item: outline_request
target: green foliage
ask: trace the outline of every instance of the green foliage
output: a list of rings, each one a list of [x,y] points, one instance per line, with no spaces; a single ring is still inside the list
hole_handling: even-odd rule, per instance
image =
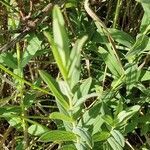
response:
[[[149,35],[150,31],[149,0],[138,0],[136,5],[143,9],[143,15],[140,26],[136,29],[132,28],[128,30],[123,30],[120,26],[118,13],[113,16],[115,7],[109,7],[108,15],[106,17],[105,23],[115,21],[112,26],[117,28],[107,28],[95,13],[89,18],[87,14],[93,13],[89,7],[89,12],[84,11],[80,1],[68,0],[64,3],[59,1],[58,4],[64,7],[54,6],[52,12],[52,18],[50,18],[49,13],[43,11],[42,19],[30,32],[11,47],[8,52],[0,53],[0,74],[1,78],[0,99],[0,114],[2,125],[6,122],[11,127],[15,129],[14,134],[16,142],[13,148],[18,150],[35,148],[42,149],[77,150],[113,150],[134,149],[139,149],[150,148],[149,140],[150,124],[150,113],[149,109],[150,97],[150,89],[149,85],[150,77],[149,65],[150,41]],[[16,3],[0,1],[6,7],[7,11],[14,13],[17,17],[21,17],[20,8]],[[7,18],[9,32],[21,27],[22,21],[16,20],[13,15]],[[9,128],[4,132],[0,132],[3,136],[0,145],[1,150],[3,145],[7,144],[7,137],[10,133]],[[132,145],[132,136],[137,135],[142,144]],[[30,20],[42,17],[33,12]],[[120,7],[125,11],[130,8],[125,8],[121,2]],[[102,1],[101,3],[108,7],[108,1]],[[40,9],[39,5],[34,4],[33,9]],[[28,8],[27,1],[24,2],[27,11],[32,8]],[[125,23],[125,17],[121,10],[120,12]],[[41,2],[41,7],[47,4],[45,2]],[[92,10],[98,7],[93,4]],[[13,88],[11,88],[6,84],[10,84]],[[127,1],[129,7],[131,2]],[[0,18],[0,28],[2,23]],[[129,32],[133,30],[137,33]],[[12,34],[16,37],[16,33]]]

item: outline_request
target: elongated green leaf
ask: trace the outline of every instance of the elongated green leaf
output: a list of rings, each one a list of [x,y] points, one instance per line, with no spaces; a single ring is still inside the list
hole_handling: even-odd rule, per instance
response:
[[[141,81],[145,81],[150,80],[150,71],[146,70],[148,71],[144,70],[142,70],[138,72],[139,74],[139,80]]]
[[[23,128],[22,119],[19,117],[12,117],[10,118],[6,118],[6,119],[10,125],[10,126],[14,127],[19,130],[22,130]]]
[[[50,114],[49,117],[51,119],[57,119],[68,122],[74,122],[74,121],[71,117],[67,116],[66,115],[59,112],[54,112]]]
[[[73,95],[71,90],[67,82],[64,81],[59,79],[58,82],[60,88],[62,93],[68,97],[69,98],[73,96],[71,95]]]
[[[138,77],[138,68],[137,64],[133,63],[129,64],[126,70],[126,81],[125,81],[127,86],[127,90],[130,91],[134,86],[137,81]]]
[[[97,133],[93,135],[93,138],[94,142],[103,141],[107,140],[110,136],[111,135],[110,132],[106,131],[100,131],[102,132],[97,132]]]
[[[68,74],[68,79],[70,83],[71,87],[72,87],[79,81],[80,73],[80,62],[81,52],[83,45],[87,39],[87,36],[85,36],[82,38],[77,40],[74,46],[71,51],[69,59],[67,66]]]
[[[41,49],[41,45],[42,41],[39,40],[35,34],[29,34],[31,35],[27,38],[27,42],[29,43],[26,49],[26,51],[24,51],[22,60],[21,64],[23,68],[27,63],[28,63],[31,58],[33,58],[37,51]]]
[[[117,130],[113,130],[112,129],[111,134],[120,146],[123,147],[125,146],[125,140],[122,134]]]
[[[149,14],[150,10],[150,1],[148,0],[136,0],[141,3],[144,10],[144,14],[142,20],[140,28],[140,30],[142,33],[146,31],[148,26],[150,25],[150,12]]]
[[[39,136],[51,130],[48,129],[48,128],[42,125],[38,124],[33,124],[35,125],[31,125],[28,129],[28,133],[30,133],[30,134],[35,136]]]
[[[126,109],[128,110],[124,110],[119,113],[117,117],[118,119],[119,125],[123,125],[124,124],[137,112],[140,108],[140,106],[138,105],[134,105],[136,106],[131,106],[133,107]]]
[[[69,41],[68,36],[65,29],[65,23],[61,12],[59,7],[56,5],[55,7],[54,5],[53,12],[53,31],[54,41],[58,50],[58,52],[61,57],[62,62],[65,67],[67,64],[67,62],[69,59],[70,52],[69,47]]]
[[[17,67],[17,61],[16,56],[15,56],[11,53],[2,53],[0,56],[0,63],[2,63],[13,69],[16,69]]]
[[[14,106],[10,107],[11,106],[5,107],[7,106],[3,107],[0,107],[0,115],[6,117],[12,117],[13,115],[17,115],[16,116],[20,114],[21,112],[21,107]]]
[[[85,79],[81,85],[79,86],[77,86],[77,91],[73,93],[75,93],[73,99],[73,103],[76,103],[80,101],[77,101],[81,98],[82,98],[87,95],[90,89],[92,81],[92,80],[91,76],[90,78]]]
[[[69,110],[69,106],[67,102],[67,98],[62,94],[60,89],[59,88],[59,87],[57,83],[51,76],[51,75],[45,72],[40,70],[39,73],[42,78],[44,81],[45,82],[46,82],[49,88],[53,93],[56,98],[57,102],[63,107],[67,110],[68,108]]]
[[[145,49],[148,43],[149,39],[146,35],[142,34],[140,34],[140,36],[139,34],[135,43],[132,47],[130,51],[128,52],[126,56],[129,61],[134,61],[131,59],[135,59],[135,56],[141,54]]]
[[[55,45],[54,41],[51,36],[49,32],[50,31],[43,31],[44,36],[45,35],[49,42],[51,46],[54,57],[60,71],[64,79],[67,79],[67,69],[64,65],[62,59],[62,57],[58,50],[57,46]]]
[[[76,141],[77,138],[75,134],[71,132],[67,131],[55,130],[51,131],[50,131],[42,135],[39,139],[39,141],[45,142],[58,141],[56,142],[69,141]]]
[[[99,132],[99,131],[101,127],[104,122],[104,120],[102,118],[103,114],[102,113],[103,109],[102,111],[102,104],[98,103],[100,104],[98,104],[94,106],[83,114],[83,116],[81,120],[79,120],[79,124],[80,126],[84,126],[91,134],[92,132],[92,135],[98,132]],[[96,114],[98,115],[95,115]]]
[[[93,145],[92,138],[89,132],[83,129],[84,128],[76,127],[78,128],[74,128],[73,131],[75,133],[80,136],[81,139],[86,142],[86,144],[90,147],[88,148],[92,148]]]
[[[118,144],[114,137],[111,137],[107,140],[108,142],[112,148],[114,150],[122,150],[124,149],[120,146],[119,142]]]
[[[111,28],[110,27],[109,31],[114,40],[119,43],[129,48],[133,45],[135,41],[133,37],[132,37],[127,33],[120,30],[115,29]]]
[[[122,67],[114,55],[106,51],[104,48],[101,47],[100,46],[98,51],[101,55],[104,61],[108,67],[109,69],[112,73],[112,74],[118,78],[123,74],[124,74],[124,69],[123,71]]]
[[[102,117],[103,119],[108,125],[113,126],[113,122],[114,124],[113,118],[109,115],[105,115]]]

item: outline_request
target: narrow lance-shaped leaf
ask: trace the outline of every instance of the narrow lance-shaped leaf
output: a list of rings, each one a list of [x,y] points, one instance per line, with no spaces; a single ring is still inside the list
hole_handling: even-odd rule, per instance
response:
[[[135,40],[134,38],[127,33],[123,31],[112,28],[110,28],[109,31],[113,39],[117,42],[129,48],[134,44]]]
[[[71,117],[59,112],[54,112],[50,114],[49,117],[51,119],[57,119],[68,122],[74,122],[74,121]]]
[[[112,150],[123,150],[123,149],[120,145],[115,139],[114,137],[109,137],[111,138],[107,138],[109,139],[107,140],[110,145],[112,148]]]
[[[48,129],[48,128],[40,124],[37,123],[32,125],[28,128],[28,133],[30,133],[30,134],[35,136],[39,136],[51,130]]]
[[[103,48],[101,47],[99,47],[99,52],[101,55],[104,61],[108,67],[109,69],[115,77],[119,78],[124,72],[122,67],[118,62],[118,61],[115,56],[110,53]]]
[[[67,131],[55,130],[51,131],[50,131],[42,135],[39,139],[39,141],[45,142],[58,141],[56,142],[69,141],[76,141],[77,138],[75,134],[71,132]]]
[[[143,34],[147,29],[149,26],[150,28],[150,12],[149,14],[150,10],[150,1],[148,0],[135,0],[141,3],[144,10],[144,14],[141,22],[140,30]]]
[[[127,69],[126,70],[126,80],[127,90],[131,90],[134,86],[137,81],[138,75],[138,71],[137,64],[133,63],[132,63],[130,64],[129,64]]]
[[[62,13],[61,12],[60,8],[56,5],[55,7],[54,5],[53,12],[53,31],[54,41],[58,50],[59,54],[61,57],[63,65],[66,66],[67,64],[67,60],[68,62],[70,52],[69,47],[69,41],[67,33],[65,29],[65,24]]]
[[[111,134],[117,142],[119,144],[120,144],[121,147],[124,147],[125,143],[125,140],[122,134],[117,130],[113,130],[112,129]]]
[[[61,54],[60,54],[58,49],[54,42],[54,41],[51,36],[49,32],[50,31],[45,31],[43,32],[45,36],[46,36],[48,40],[51,45],[52,50],[55,60],[62,75],[64,79],[67,79],[67,70],[62,61],[62,57]]]
[[[69,107],[69,105],[68,105],[66,97],[62,94],[60,89],[59,88],[58,84],[57,83],[51,76],[51,75],[45,72],[40,70],[39,73],[42,78],[47,84],[50,89],[56,98],[57,102],[67,110]]]
[[[81,141],[85,141],[89,148],[92,148],[93,144],[92,138],[90,133],[82,128],[78,127],[76,128],[75,129],[74,127],[73,132],[80,136],[81,140]]]
[[[29,60],[33,58],[37,51],[39,51],[41,49],[41,45],[42,41],[41,42],[35,34],[31,34],[27,39],[28,44],[29,43],[26,49],[23,54],[23,57],[21,62],[21,66],[24,67],[29,61]]]
[[[95,142],[99,141],[103,141],[107,140],[110,136],[111,135],[110,132],[106,131],[102,131],[98,132],[93,135],[93,139]]]
[[[120,126],[124,124],[140,109],[140,106],[138,105],[136,105],[132,107],[127,109],[128,110],[124,110],[120,112],[117,116],[118,122]]]
[[[87,39],[87,36],[85,36],[82,38],[77,40],[74,46],[71,51],[69,59],[67,66],[68,74],[68,79],[71,85],[72,88],[79,80],[80,74],[80,62],[81,52],[83,45]]]
[[[135,43],[132,47],[130,51],[128,52],[126,56],[128,60],[132,62],[136,57],[136,55],[138,55],[142,53],[145,49],[146,48],[149,41],[149,40],[148,36],[147,36],[143,34],[139,34]]]

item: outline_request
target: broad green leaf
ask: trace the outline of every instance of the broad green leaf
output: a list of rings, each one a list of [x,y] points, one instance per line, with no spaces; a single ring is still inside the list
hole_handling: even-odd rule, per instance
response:
[[[103,146],[101,150],[112,150],[112,149],[108,142],[104,142],[106,143],[103,143]]]
[[[0,55],[0,63],[2,63],[13,69],[16,69],[18,67],[17,62],[16,56],[15,56],[11,53],[3,53],[1,54]]]
[[[116,141],[114,137],[109,137],[111,138],[107,138],[109,139],[107,140],[113,150],[123,150],[123,149],[120,144]]]
[[[52,77],[51,75],[45,72],[40,70],[39,73],[42,78],[44,81],[45,82],[46,82],[49,88],[52,92],[56,98],[57,102],[63,107],[67,110],[68,108],[69,110],[69,106],[67,100],[67,99],[62,93],[57,83]]]
[[[108,39],[104,33],[103,32],[99,33],[99,31],[95,31],[93,35],[92,40],[93,42],[103,44],[107,44],[108,43]]]
[[[68,0],[65,4],[65,8],[68,8],[77,7],[78,2],[75,0]]]
[[[67,82],[64,81],[60,79],[57,80],[57,81],[61,90],[61,92],[69,98],[71,99],[72,95],[73,95],[71,90]]]
[[[75,93],[73,99],[73,103],[75,103],[79,102],[79,99],[85,97],[88,93],[90,89],[92,82],[92,78],[91,77],[86,79],[85,79],[82,84],[76,87],[78,89],[74,89],[77,90],[73,93]]]
[[[85,142],[81,142],[81,141],[77,143],[76,144],[75,142],[76,150],[87,150],[92,148],[89,148],[87,144]]]
[[[35,34],[30,34],[29,37],[27,37],[28,46],[27,47],[23,54],[22,63],[21,61],[21,66],[24,67],[29,61],[29,60],[33,58],[37,51],[41,49],[41,45],[42,41],[41,42]]]
[[[123,147],[125,146],[125,140],[122,134],[117,130],[113,130],[112,129],[111,134],[120,146]]]
[[[109,52],[107,52],[104,48],[100,47],[99,48],[98,52],[102,55],[101,56],[108,67],[109,69],[115,77],[119,78],[123,73],[124,75],[124,69],[123,71],[122,67],[114,55]]]
[[[71,87],[75,87],[73,86],[78,83],[80,76],[80,63],[81,51],[84,44],[87,39],[87,36],[82,37],[84,38],[78,39],[75,43],[75,44],[72,49],[70,54],[69,59],[67,66],[68,74],[68,79],[71,86]]]
[[[51,119],[57,119],[68,122],[74,122],[74,121],[70,116],[66,116],[65,114],[58,112],[54,112],[50,114],[49,117]]]
[[[144,51],[148,51],[150,55],[150,37],[148,41],[148,42],[145,48],[144,47]]]
[[[86,128],[92,135],[98,132],[99,132],[99,129],[100,131],[102,125],[104,122],[104,120],[102,118],[103,114],[102,113],[103,109],[102,111],[102,104],[100,103],[94,106],[90,109],[85,112],[82,117],[79,121],[79,126],[84,126],[84,128]],[[95,115],[96,114],[98,115]]]
[[[39,139],[39,141],[43,142],[47,142],[56,141],[54,142],[58,141],[56,142],[69,141],[76,141],[77,139],[76,135],[74,133],[67,131],[55,130],[51,130],[53,131],[50,131],[46,133],[43,134]]]
[[[54,41],[58,50],[59,55],[61,56],[61,59],[64,67],[65,66],[67,65],[67,62],[69,59],[70,52],[69,47],[69,41],[67,33],[65,29],[65,24],[62,13],[61,14],[60,8],[56,5],[55,7],[54,5],[53,12],[53,31]]]
[[[137,81],[138,77],[138,68],[137,64],[133,63],[132,63],[128,65],[126,71],[126,78],[125,83],[127,87],[127,90],[130,91],[134,86]]]
[[[142,81],[146,81],[150,80],[150,71],[146,70],[142,70],[138,72],[139,74],[139,80]]]
[[[139,111],[140,107],[139,105],[134,105],[136,106],[131,106],[133,107],[126,109],[128,110],[124,110],[119,113],[117,117],[119,125],[123,125],[124,124],[138,111]]]
[[[73,129],[73,132],[78,135],[79,135],[81,139],[80,140],[84,141],[89,147],[90,148],[94,147],[93,146],[92,138],[90,132],[83,129],[84,128],[77,127]]]
[[[35,125],[31,125],[28,129],[28,133],[30,133],[32,135],[37,136],[41,136],[41,135],[50,131],[48,128],[43,125],[39,124],[33,124]]]
[[[103,119],[108,125],[113,126],[114,121],[113,120],[111,116],[109,115],[105,115],[101,117],[103,118]]]
[[[137,37],[136,42],[135,43],[127,54],[126,56],[129,61],[133,61],[136,57],[136,55],[138,55],[142,53],[145,49],[149,41],[149,37],[143,34],[139,34]]]
[[[10,125],[11,126],[17,128],[15,129],[22,130],[23,128],[22,119],[19,117],[13,117],[9,116],[12,118],[6,118],[6,119]]]
[[[133,37],[132,37],[127,33],[123,31],[111,28],[110,27],[109,31],[113,39],[117,42],[129,48],[133,45],[135,41]]]
[[[150,10],[150,1],[148,0],[136,0],[141,3],[144,10],[144,13],[141,24],[140,29],[142,33],[146,31],[148,26],[150,26],[150,12],[149,14]]]
[[[124,102],[123,104],[124,97],[122,95],[115,109],[114,116],[117,116],[123,109]]]
[[[111,135],[110,132],[106,131],[99,131],[101,132],[97,132],[97,133],[93,135],[93,140],[94,142],[103,141],[107,140],[110,136]]]
[[[9,107],[11,106],[5,107],[7,106],[3,107],[0,107],[0,115],[6,117],[12,117],[14,114],[14,116],[20,114],[21,112],[21,107],[16,107],[18,106],[14,107],[16,106]]]
[[[123,125],[124,131],[123,133],[124,135],[125,136],[129,135],[127,134],[133,132],[137,127],[139,123],[141,120],[141,119],[138,114],[136,115],[134,115],[131,120],[132,121],[128,122],[128,124],[124,127]],[[143,115],[142,118],[144,117]]]
[[[21,117],[19,117],[21,114],[21,107],[13,106],[12,107],[8,106],[9,107],[5,106],[4,107],[0,107],[0,117],[4,117],[8,122],[10,125],[11,126],[12,126],[19,130],[22,130],[22,121]]]

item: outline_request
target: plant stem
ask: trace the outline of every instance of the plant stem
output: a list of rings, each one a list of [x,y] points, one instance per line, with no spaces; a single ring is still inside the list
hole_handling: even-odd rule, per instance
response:
[[[118,17],[119,15],[122,2],[122,0],[118,0],[117,3],[115,14],[115,16],[113,22],[113,28],[116,28],[117,26]]]
[[[33,89],[38,90],[46,94],[48,94],[53,95],[51,93],[46,90],[36,86],[37,85],[34,85],[31,83],[25,80],[16,74],[15,74],[2,65],[0,63],[0,69],[12,76],[14,78],[19,80],[28,85]]]

